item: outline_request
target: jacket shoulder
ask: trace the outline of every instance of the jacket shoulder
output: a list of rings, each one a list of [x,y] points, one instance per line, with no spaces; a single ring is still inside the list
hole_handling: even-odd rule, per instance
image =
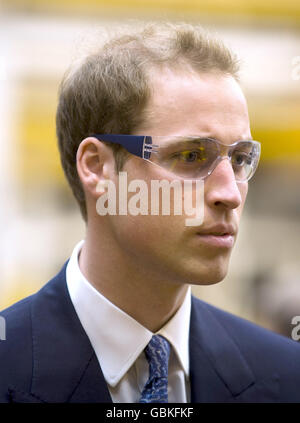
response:
[[[0,313],[0,316],[3,317],[5,324],[5,339],[0,341],[0,402],[6,402],[7,388],[9,386],[13,387],[15,384],[21,386],[25,391],[28,390],[31,379],[32,367],[32,329],[30,312],[31,304],[33,296],[30,296],[13,305]]]
[[[33,365],[33,355],[34,343],[32,331],[32,307],[35,301],[43,297],[51,288],[61,272],[53,278],[41,288],[38,292],[23,299],[0,312],[4,326],[5,338],[0,340],[0,402],[8,402],[8,388],[12,388],[16,387],[29,393],[32,379]]]
[[[193,297],[193,306],[199,310],[204,308],[217,323],[221,330],[231,338],[247,361],[256,377],[259,379],[263,379],[273,374],[277,374],[280,378],[281,390],[283,396],[282,401],[288,401],[299,390],[300,378],[300,343],[262,327],[248,320],[225,311]]]
[[[270,355],[273,351],[276,356],[277,349],[289,350],[299,355],[300,349],[300,343],[261,326],[246,319],[238,316],[207,303],[194,297],[193,298],[193,304],[195,307],[200,309],[204,307],[218,323],[235,341],[243,350],[245,348],[249,351],[255,351],[256,348],[270,349]]]

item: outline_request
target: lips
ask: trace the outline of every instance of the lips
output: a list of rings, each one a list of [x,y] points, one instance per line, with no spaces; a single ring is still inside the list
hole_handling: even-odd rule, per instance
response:
[[[220,224],[209,227],[197,232],[200,235],[207,235],[220,236],[224,236],[228,235],[235,236],[237,232],[236,228],[233,225],[229,224]]]
[[[219,224],[204,229],[197,233],[198,236],[201,242],[209,246],[216,248],[232,248],[234,244],[235,234],[236,236],[237,231],[233,225],[229,224]]]

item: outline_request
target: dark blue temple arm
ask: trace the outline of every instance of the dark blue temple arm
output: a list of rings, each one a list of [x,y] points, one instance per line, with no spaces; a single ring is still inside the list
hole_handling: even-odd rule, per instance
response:
[[[144,144],[145,138],[147,144],[151,144],[152,140],[150,136],[144,137],[146,136],[135,135],[113,134],[93,134],[92,136],[96,138],[101,141],[108,142],[116,143],[121,145],[130,153],[142,158],[149,158],[150,153],[144,152],[143,156]]]

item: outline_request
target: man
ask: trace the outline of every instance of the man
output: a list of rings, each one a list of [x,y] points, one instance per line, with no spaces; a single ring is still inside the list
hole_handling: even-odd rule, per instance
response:
[[[86,238],[75,247],[70,259],[52,280],[36,294],[18,303],[1,313],[7,324],[6,340],[0,343],[0,402],[299,402],[300,365],[298,344],[191,297],[190,284],[215,284],[225,277],[248,188],[248,181],[255,171],[259,158],[259,143],[252,140],[246,102],[238,82],[236,59],[222,44],[197,28],[189,25],[153,24],[113,38],[68,73],[61,86],[57,116],[57,132],[63,168],[86,222]],[[195,181],[203,181],[203,222],[195,226],[186,225],[186,213],[165,215],[161,213],[101,213],[99,200],[105,198],[108,183],[113,183],[119,194],[120,171],[125,172],[128,182],[143,181],[150,190],[152,181],[193,181],[192,191],[182,191],[182,197],[197,197]],[[169,209],[174,211],[177,203],[173,200]]]

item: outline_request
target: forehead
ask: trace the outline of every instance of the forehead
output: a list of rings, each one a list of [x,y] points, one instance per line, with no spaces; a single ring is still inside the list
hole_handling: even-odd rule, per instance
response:
[[[233,77],[219,74],[197,74],[193,72],[174,72],[166,68],[160,72],[152,72],[151,77],[151,96],[147,106],[143,126],[140,130],[150,135],[200,135],[218,138],[226,142],[239,139],[251,137],[247,106],[245,98],[239,85]]]

